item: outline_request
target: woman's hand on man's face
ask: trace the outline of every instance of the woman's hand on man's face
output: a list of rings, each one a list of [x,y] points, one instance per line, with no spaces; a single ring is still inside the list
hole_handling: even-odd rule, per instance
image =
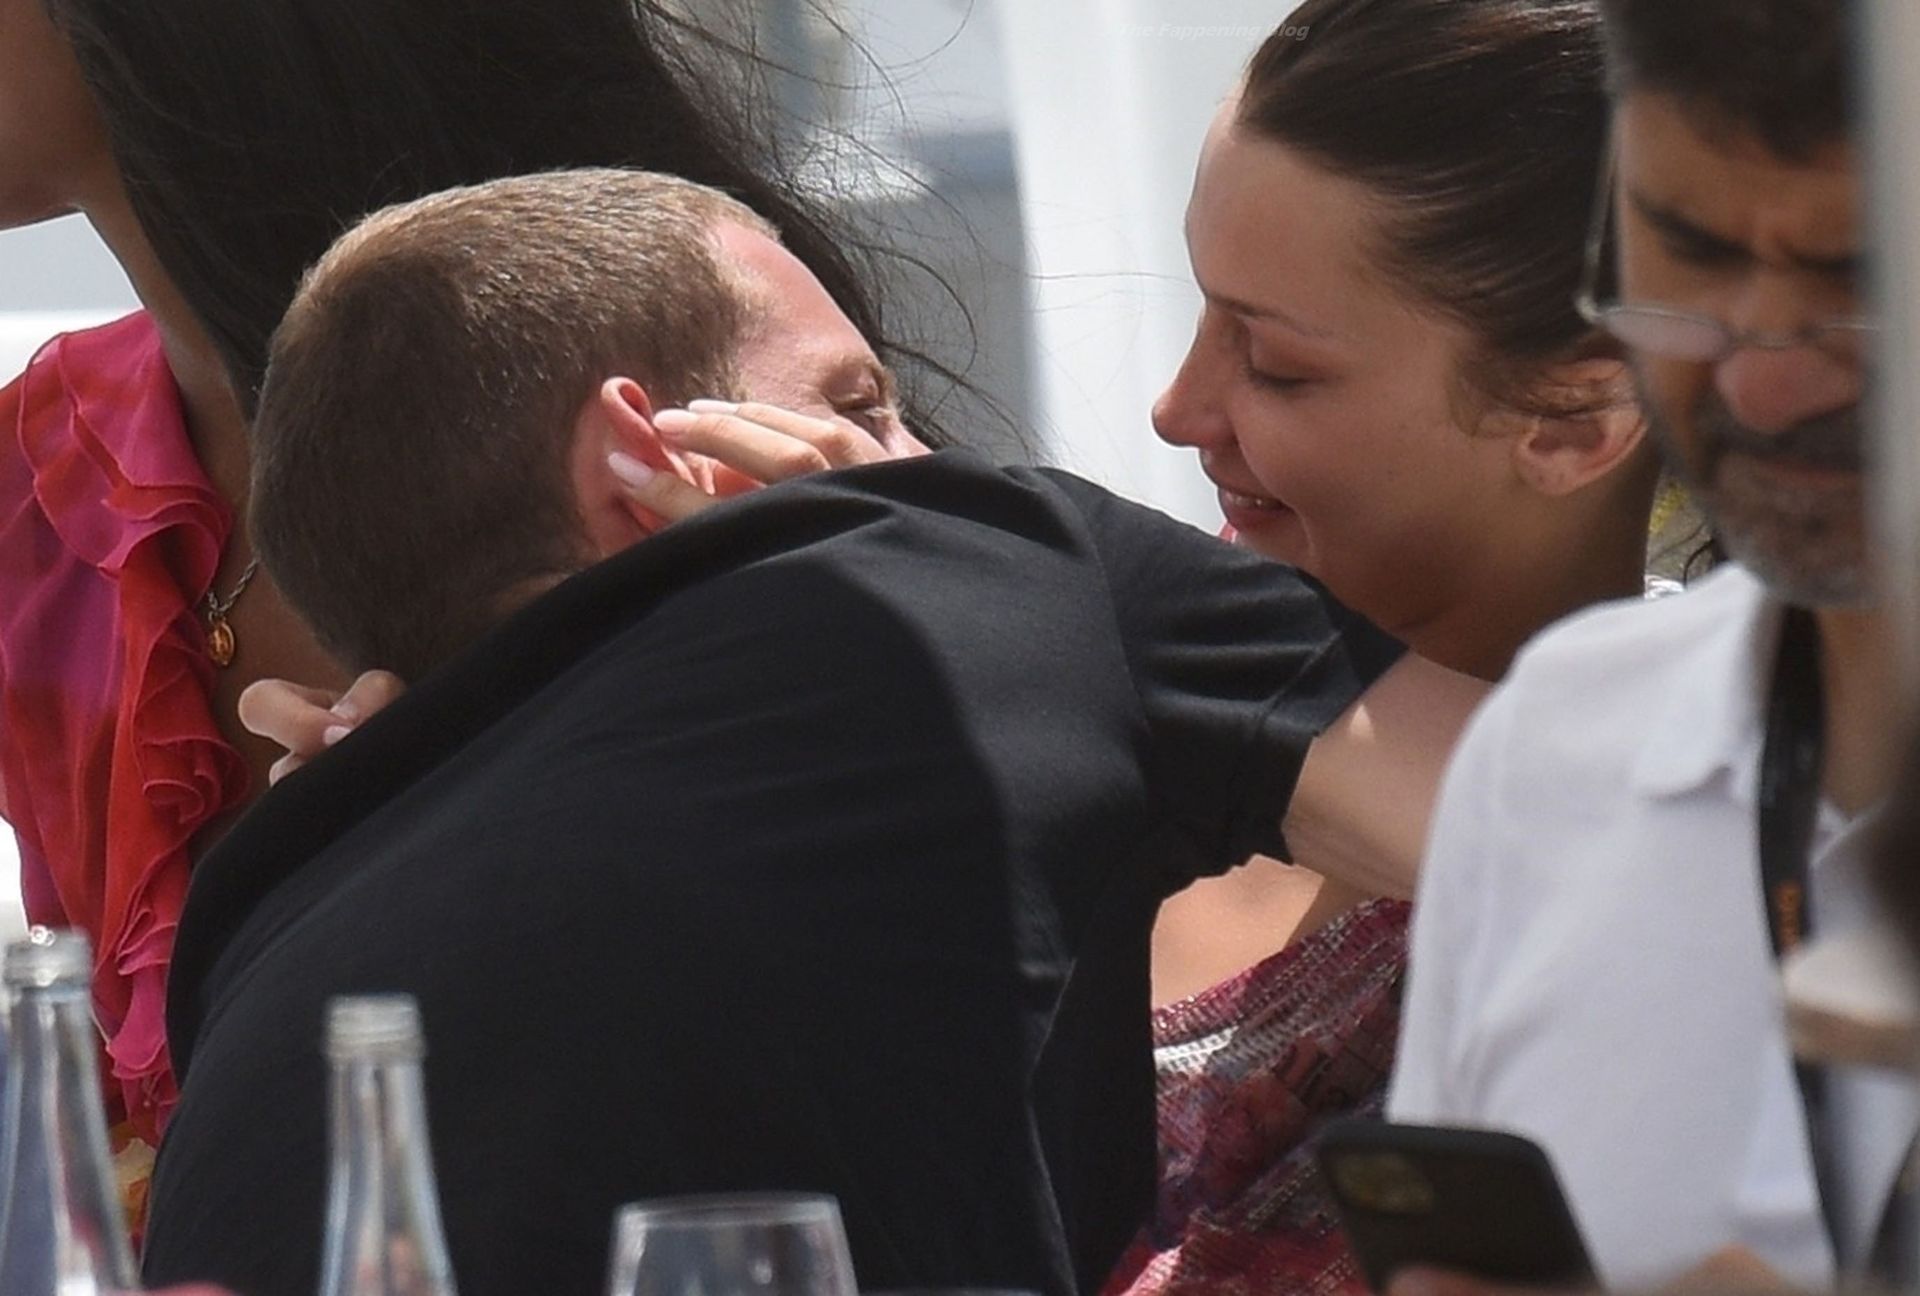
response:
[[[693,475],[711,489],[689,483],[673,473],[648,471],[630,456],[618,456],[611,466],[636,504],[668,524],[691,517],[725,499],[776,482],[928,452],[890,416],[876,434],[846,416],[823,420],[766,404],[693,401],[685,410],[663,410],[653,418],[657,432],[670,448],[701,459],[706,470]],[[406,689],[400,678],[382,670],[365,673],[342,695],[274,679],[259,681],[243,692],[239,704],[240,721],[249,731],[271,740],[287,751],[270,769],[269,780],[274,784],[333,746],[399,697]]]
[[[721,501],[760,487],[835,469],[849,468],[927,453],[927,449],[890,418],[873,430],[846,416],[824,419],[765,404],[696,400],[683,409],[662,409],[653,418],[654,429],[669,448],[711,463],[711,492],[670,473],[649,471],[631,455],[614,455],[609,463],[635,503],[667,524],[694,516]]]

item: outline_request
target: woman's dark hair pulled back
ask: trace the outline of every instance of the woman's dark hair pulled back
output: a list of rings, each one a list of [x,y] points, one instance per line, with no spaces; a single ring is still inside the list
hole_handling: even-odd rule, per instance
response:
[[[1260,49],[1250,66],[1238,124],[1365,186],[1382,200],[1380,264],[1397,285],[1469,330],[1478,344],[1464,375],[1473,395],[1530,412],[1563,413],[1572,394],[1543,388],[1540,374],[1551,363],[1615,351],[1578,316],[1573,304],[1608,124],[1602,33],[1596,0],[1307,0]]]

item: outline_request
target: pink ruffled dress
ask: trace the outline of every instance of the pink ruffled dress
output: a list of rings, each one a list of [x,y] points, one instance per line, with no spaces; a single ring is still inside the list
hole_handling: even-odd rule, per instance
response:
[[[233,523],[232,512],[205,477],[187,435],[180,398],[151,321],[140,313],[106,326],[55,338],[0,395],[0,425],[13,444],[0,461],[0,793],[19,842],[24,898],[30,921],[85,930],[95,943],[94,997],[106,1048],[109,1088],[131,1135],[154,1145],[177,1096],[164,1039],[165,982],[190,870],[189,843],[199,829],[248,795],[245,765],[215,727],[210,701],[214,671],[195,610],[210,587]]]

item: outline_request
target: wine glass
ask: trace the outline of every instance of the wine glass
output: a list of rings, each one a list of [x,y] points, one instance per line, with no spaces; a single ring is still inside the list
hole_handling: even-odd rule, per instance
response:
[[[831,1197],[800,1194],[758,1194],[683,1198],[636,1203],[623,1207],[616,1217],[608,1296],[857,1296],[855,1279],[837,1204]]]

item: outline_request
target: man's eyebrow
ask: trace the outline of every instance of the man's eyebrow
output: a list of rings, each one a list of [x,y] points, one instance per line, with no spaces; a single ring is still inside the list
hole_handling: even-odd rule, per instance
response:
[[[1685,245],[1699,255],[1731,264],[1755,264],[1762,260],[1743,241],[1729,238],[1703,226],[1674,208],[1641,194],[1630,192],[1629,199],[1643,220],[1670,240]],[[1788,252],[1786,260],[1795,268],[1826,277],[1850,278],[1858,273],[1862,261],[1858,253],[1827,256]]]
[[[879,401],[887,406],[896,403],[898,396],[898,384],[893,371],[871,354],[849,352],[834,369],[836,380],[855,377],[871,381],[876,389]]]

